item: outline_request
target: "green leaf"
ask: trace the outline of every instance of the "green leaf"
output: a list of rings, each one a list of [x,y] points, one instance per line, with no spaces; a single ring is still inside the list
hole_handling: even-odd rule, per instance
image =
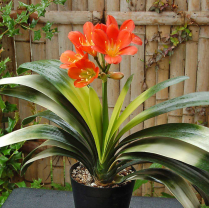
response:
[[[40,40],[41,36],[41,31],[39,30],[35,31],[34,32],[34,42],[36,40]]]
[[[5,102],[3,101],[1,95],[0,98],[0,107],[2,111],[6,108]]]
[[[18,111],[17,106],[16,104],[12,104],[7,101],[5,103],[6,107],[4,108],[3,113],[7,113],[16,111],[17,109]]]
[[[165,198],[175,198],[175,197],[167,193],[163,192],[161,194],[162,196],[160,197]]]
[[[147,180],[136,180],[135,183],[133,191],[134,192],[142,186],[142,185],[147,183],[149,181]]]
[[[123,146],[136,140],[138,140],[142,138],[155,137],[169,137],[183,141],[189,143],[206,151],[208,151],[209,149],[209,140],[206,138],[209,138],[209,129],[206,127],[194,124],[180,123],[172,123],[170,124],[166,124],[160,125],[142,130],[135,133],[127,137],[119,144],[117,148],[119,148]]]
[[[162,168],[163,166],[161,164],[157,163],[153,163],[149,168]]]
[[[35,28],[36,24],[37,26],[38,20],[37,18],[37,20],[33,19],[30,25],[30,29],[31,27],[32,29]]]
[[[45,25],[46,26],[42,27],[42,30],[45,32],[49,32],[52,25],[53,24],[48,21]]]
[[[207,173],[207,172],[179,161],[166,157],[151,153],[129,153],[127,154],[123,154],[118,158],[122,161],[116,166],[117,171],[115,172],[119,173],[122,170],[130,166],[143,163],[146,161],[149,162],[158,163],[168,168],[184,178],[191,182],[191,183],[199,188],[208,195],[209,195],[209,173]],[[123,164],[125,165],[120,165]]]
[[[21,166],[21,163],[11,163],[11,164],[16,171],[20,170]]]
[[[35,189],[40,188],[41,188],[42,179],[38,178],[38,180],[32,180],[34,181],[30,184],[31,186],[31,188],[37,188]]]
[[[124,121],[131,115],[131,113],[145,101],[152,96],[163,89],[188,79],[190,77],[185,76],[181,76],[179,77],[173,78],[162,82],[150,88],[141,94],[130,103],[122,113],[117,121],[114,126],[112,132],[116,132]],[[115,143],[117,143],[119,139],[116,139]],[[117,138],[119,138],[118,136]]]
[[[97,147],[98,153],[101,151],[102,139],[102,108],[101,103],[97,94],[93,88],[91,87],[90,86],[89,93],[89,104],[91,116],[94,123],[92,127],[91,125],[92,132],[94,136],[95,142]]]
[[[27,187],[24,181],[15,183],[18,187],[19,188],[26,188]]]
[[[183,142],[179,140],[171,138],[155,137],[150,137],[152,138],[139,139],[141,140],[132,143],[126,146],[121,150],[118,153],[118,155],[122,153],[126,153],[143,152],[151,153],[171,158],[185,163],[196,167],[209,172],[209,167],[206,165],[209,161],[209,153],[195,146],[185,142]]]
[[[198,93],[193,93],[181,96],[158,104],[149,108],[136,116],[127,124],[125,126],[120,132],[117,137],[117,140],[126,132],[138,124],[150,118],[169,112],[175,110],[179,109],[193,106],[208,105],[209,103],[209,93],[207,92],[196,92]]]
[[[26,162],[22,168],[23,171],[30,165],[35,161],[41,159],[42,159],[53,156],[64,156],[74,158],[78,158],[73,153],[63,149],[57,147],[53,147],[42,151],[42,152],[39,153],[31,159]],[[91,170],[91,167],[87,168]]]
[[[6,130],[8,133],[12,132],[12,131],[14,128],[16,124],[16,120],[14,119],[8,118],[8,128],[7,126]]]
[[[105,139],[105,140],[104,148],[107,148],[108,144],[109,140],[110,142],[111,136],[115,133],[113,132],[112,134],[112,128],[114,125],[118,117],[122,107],[124,100],[129,89],[133,78],[133,75],[131,75],[126,82],[118,98],[113,111],[109,124]]]
[[[1,152],[5,155],[3,156],[10,155],[11,149],[4,149],[6,150],[1,150]]]
[[[53,2],[56,4],[60,4],[64,5],[67,0],[54,0]]]
[[[127,176],[125,176],[118,180],[118,183],[120,180],[120,182],[124,180],[134,180],[139,179],[144,180],[148,180],[162,183],[167,186],[167,187],[173,194],[177,199],[183,206],[185,208],[196,208],[200,207],[199,201],[194,193],[187,183],[179,176],[171,171],[164,169],[147,169],[139,171],[138,171]]]

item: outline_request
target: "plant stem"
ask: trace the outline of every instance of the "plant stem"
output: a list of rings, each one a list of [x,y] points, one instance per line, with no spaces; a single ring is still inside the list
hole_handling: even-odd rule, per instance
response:
[[[97,56],[93,58],[96,60],[96,61],[101,70],[104,72],[104,69],[101,65],[99,61]]]
[[[102,135],[103,141],[104,143],[105,138],[109,123],[108,110],[108,106],[107,91],[107,82],[108,81],[102,83],[102,97],[103,109],[102,107],[103,113],[102,111],[103,115],[103,130]]]

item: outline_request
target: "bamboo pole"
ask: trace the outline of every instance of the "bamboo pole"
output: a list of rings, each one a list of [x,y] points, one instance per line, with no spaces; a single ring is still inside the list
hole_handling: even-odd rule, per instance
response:
[[[132,19],[134,21],[135,25],[180,25],[184,24],[184,17],[173,12],[164,12],[160,14],[159,14],[155,12],[120,12],[110,11],[112,12],[107,11],[105,16],[107,15],[111,15],[115,17],[119,24],[128,19]],[[126,5],[126,7],[124,6],[126,9],[127,7]],[[151,7],[146,7],[149,8]]]
[[[155,82],[159,83],[168,79],[169,77],[169,57],[166,57],[158,63],[158,68],[156,77],[157,79],[157,81]],[[156,94],[156,104],[163,102],[167,100],[168,100],[169,95],[168,92],[168,88],[165,88]],[[153,187],[154,189],[154,195],[157,196],[161,196],[161,192],[165,192],[165,186],[161,184],[155,182]],[[161,37],[167,37],[170,33],[170,26],[159,26],[159,30]],[[164,115],[157,116],[156,119],[156,125],[166,124],[168,121],[168,115],[166,114],[162,114]],[[159,50],[163,49],[166,44],[162,42],[159,42],[158,44],[158,48]]]
[[[190,18],[195,20],[198,25],[209,25],[208,18],[208,11],[202,11],[198,12],[186,11],[182,13],[185,15],[178,15],[173,12],[164,12],[160,14],[153,12],[118,12],[113,10],[105,12],[105,16],[110,15],[115,16],[117,20],[120,24],[127,19],[133,19],[136,25],[182,25],[186,23],[191,24]],[[83,24],[87,21],[92,21],[96,23],[100,22],[103,17],[103,12],[94,11],[59,11],[61,12],[55,11],[47,11],[44,17],[40,17],[38,23],[54,22],[54,24]],[[23,10],[14,10],[9,14],[13,18],[17,18],[17,14],[20,14]],[[36,12],[30,15],[30,20],[34,19],[38,19],[38,15]],[[0,21],[2,18],[0,14]],[[67,5],[65,8],[67,10]]]
[[[185,66],[185,46],[184,44],[180,44],[178,48],[173,52],[175,53],[171,56],[170,71],[170,78],[172,78],[185,75],[184,74]],[[174,85],[170,87],[170,99],[183,95],[184,91],[184,84],[182,81],[181,83]],[[181,119],[182,119],[183,110],[182,109],[178,109],[180,110],[173,111],[169,113],[169,117],[168,122],[171,123],[175,122],[176,121],[176,119],[174,119],[175,116],[180,118],[178,119],[177,120],[182,121]],[[175,2],[177,3],[175,4],[179,4],[179,10],[184,11],[187,9],[187,4],[185,3],[183,3],[179,0]],[[172,28],[175,29],[175,28],[176,27]]]
[[[109,117],[111,116],[112,112],[112,110],[114,107],[120,93],[120,81],[109,79],[108,80],[108,101],[109,113]],[[106,10],[109,11],[119,11],[120,7],[120,3],[119,0],[114,1],[110,0],[106,0]],[[112,64],[110,70],[112,72],[117,72],[121,69],[119,69],[119,64],[113,65],[115,64]],[[124,79],[126,79],[125,77]]]
[[[105,0],[105,11],[119,11],[120,9],[120,0],[113,0],[115,1],[109,0]]]
[[[158,43],[155,41],[150,42],[153,36],[158,33],[158,27],[156,26],[146,26],[146,30],[145,35],[146,33],[146,38],[145,38],[148,43],[145,46],[145,64],[153,54],[154,53],[155,53],[158,47]],[[156,75],[155,64],[153,64],[150,68],[146,68],[145,71],[145,80],[143,84],[143,90],[145,90],[155,85],[156,83]],[[147,183],[142,185],[142,196],[152,196],[152,183]],[[154,95],[144,102],[144,109],[145,110],[152,106],[156,104],[156,96]],[[154,126],[155,124],[155,118],[152,118],[144,122],[144,128],[148,128]],[[148,11],[151,6],[155,1],[156,0],[147,0],[146,3],[146,11]],[[151,163],[145,163],[147,164],[143,164],[143,169],[149,168],[150,164]]]
[[[197,74],[197,70],[198,60],[197,61],[198,53],[198,47],[199,31],[199,27],[197,26],[189,26],[189,28],[192,32],[192,40],[186,43],[186,52],[185,71],[185,75],[189,77],[189,79],[184,82],[184,94],[186,94],[191,93],[196,91]],[[193,108],[186,108],[188,109],[183,109],[183,115],[182,122],[185,123],[194,123],[194,117],[195,109]],[[200,9],[200,0],[190,0],[192,1],[188,1],[188,10],[192,12],[195,11],[199,11]]]
[[[131,74],[135,74],[133,80],[131,84],[131,88],[130,101],[132,101],[139,95],[143,92],[144,75],[145,65],[144,67],[144,62],[141,60],[144,60],[144,54],[145,30],[145,26],[136,26],[134,30],[135,35],[139,36],[142,40],[144,45],[140,46],[136,46],[138,49],[138,53],[133,56],[130,57],[131,61],[130,65],[131,67]],[[130,1],[129,4],[129,10],[136,12],[139,11],[144,10],[145,12],[145,1],[143,0],[139,0],[141,1]],[[131,114],[130,119],[134,118],[138,114],[143,111],[143,104],[142,104]],[[135,133],[135,132],[143,129],[143,123],[140,124],[130,130],[130,134]],[[142,187],[141,187],[133,193],[133,195],[138,196],[142,196]],[[140,164],[134,166],[136,170],[141,170],[144,166]]]
[[[122,72],[123,73],[125,78],[121,79],[120,82],[120,91],[121,91],[128,77],[130,77],[131,73],[131,57],[129,56],[123,56],[120,65],[120,72]],[[129,11],[128,5],[127,1],[121,0],[120,1],[120,12],[125,12]],[[131,98],[131,94],[130,90],[129,90],[125,98],[122,108],[122,110],[124,110],[130,102]],[[124,123],[121,126],[120,130],[130,121],[130,117],[128,117]],[[122,138],[122,139],[126,137],[131,133],[129,132],[130,131],[126,132]],[[120,21],[118,24],[121,25]]]
[[[59,55],[60,57],[62,53],[67,50],[73,50],[73,46],[72,42],[68,39],[68,34],[71,30],[72,32],[72,25],[59,25],[58,28],[59,33],[58,34],[59,51]],[[76,162],[76,160],[72,158],[70,158],[64,157],[64,161],[63,159],[64,165],[64,173],[65,171],[64,178],[64,183],[70,183],[70,174],[69,174],[71,166]],[[60,12],[63,11],[68,11],[72,10],[72,1],[69,1],[67,5],[64,7],[59,5],[59,8],[58,8]],[[61,174],[63,175],[63,171]]]
[[[201,26],[200,29],[199,39],[198,48],[198,61],[197,80],[196,90],[197,92],[204,91],[208,91],[209,89],[209,72],[208,68],[209,62],[209,53],[208,49],[209,45],[209,27],[207,26]],[[208,112],[208,106],[202,106],[196,108],[195,118],[195,122],[199,124],[204,124],[206,121],[207,123],[207,117],[206,112]],[[208,1],[202,0],[201,1],[201,11],[207,11],[209,10],[209,6]]]

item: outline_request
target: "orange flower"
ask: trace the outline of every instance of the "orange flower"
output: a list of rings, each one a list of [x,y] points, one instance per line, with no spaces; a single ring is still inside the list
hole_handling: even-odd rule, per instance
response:
[[[141,38],[140,38],[133,33],[132,33],[135,27],[135,25],[133,21],[134,20],[127,20],[125,21],[124,21],[120,28],[120,31],[126,29],[124,30],[129,30],[127,31],[131,32],[132,37],[132,41],[131,42],[138,45],[142,45],[142,41]],[[112,24],[116,25],[118,28],[118,26],[117,22],[113,16],[109,15],[107,17],[107,21],[106,23],[107,27]]]
[[[96,65],[88,59],[82,59],[76,62],[72,65],[70,67],[68,70],[68,74],[70,78],[75,79],[76,79],[74,83],[75,87],[81,88],[91,83],[92,81],[98,77],[99,73],[99,68],[94,66]]]
[[[94,27],[92,23],[90,22],[86,22],[83,27],[84,36],[81,32],[75,31],[71,31],[68,36],[68,37],[75,46],[82,49],[84,51],[93,56],[97,56],[97,52],[91,47],[95,45],[94,44],[92,40],[92,33],[94,29]]]
[[[77,53],[74,52],[70,50],[68,50],[61,54],[60,61],[64,64],[60,65],[60,68],[67,69],[73,64],[80,60],[84,58],[84,59],[88,59],[88,54],[84,54],[83,51],[77,48],[76,47],[76,51]]]
[[[106,34],[103,30],[99,29],[95,29],[92,36],[93,41],[95,45],[93,48],[94,49],[99,52],[106,55],[105,58],[106,62],[110,64],[116,64],[120,63],[122,59],[120,55],[133,55],[137,53],[137,48],[134,46],[129,46],[132,40],[132,34],[127,30],[119,30],[117,25],[115,24],[111,24],[107,27]]]

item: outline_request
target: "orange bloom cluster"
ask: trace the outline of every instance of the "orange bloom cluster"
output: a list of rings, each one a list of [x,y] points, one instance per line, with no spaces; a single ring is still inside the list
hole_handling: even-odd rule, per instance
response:
[[[98,24],[94,26],[91,22],[86,22],[83,27],[83,34],[77,31],[73,31],[69,33],[68,37],[74,45],[76,50],[76,53],[72,51],[66,51],[61,55],[60,59],[63,64],[60,67],[68,70],[68,75],[73,79],[77,80],[73,83],[77,87],[83,87],[91,83],[94,79],[98,77],[99,73],[99,68],[95,66],[95,64],[88,59],[88,54],[97,57],[97,53],[105,54],[105,61],[109,64],[116,64],[120,63],[122,59],[121,55],[133,55],[137,53],[137,47],[133,46],[130,46],[131,43],[139,45],[143,45],[141,39],[133,33],[132,33],[135,27],[133,20],[128,20],[123,23],[119,29],[117,22],[114,17],[109,15],[107,18],[106,26],[105,24]]]

